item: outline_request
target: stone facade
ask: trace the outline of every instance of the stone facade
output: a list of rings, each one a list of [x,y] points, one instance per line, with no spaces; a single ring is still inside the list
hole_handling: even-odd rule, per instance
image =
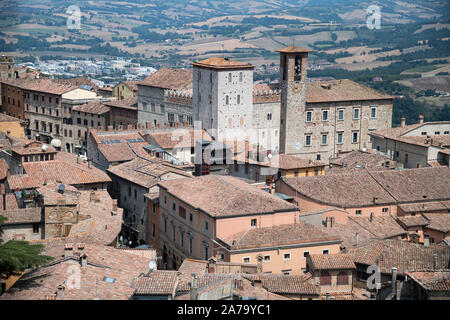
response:
[[[188,122],[192,123],[192,110],[191,103],[185,99],[177,99],[173,97],[173,94],[170,89],[160,88],[143,85],[138,85],[138,123],[145,125],[146,122],[151,123],[153,127],[162,126],[168,124],[173,127],[176,122],[181,123]]]

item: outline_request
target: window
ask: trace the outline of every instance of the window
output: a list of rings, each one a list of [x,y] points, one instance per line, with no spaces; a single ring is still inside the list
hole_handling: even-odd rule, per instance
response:
[[[283,256],[283,260],[290,260],[291,258],[291,254],[289,253],[284,253]]]
[[[321,252],[325,255],[329,254],[329,250],[327,249],[325,249]]]
[[[356,212],[356,215],[361,215],[362,211],[360,210],[356,210],[355,214]]]
[[[337,134],[337,144],[342,144],[343,142],[343,133],[341,132]]]
[[[269,113],[267,115],[267,120],[272,120],[272,115],[273,114]]]
[[[229,97],[230,96],[226,95],[225,100],[225,104],[228,105],[229,105]]]
[[[346,272],[342,271],[338,273],[337,278],[337,285],[347,285],[348,283],[348,274]]]
[[[134,196],[136,200],[137,198],[137,189],[134,190]]]
[[[152,203],[152,213],[155,214],[156,212],[156,203]]]
[[[179,206],[179,216],[183,218],[184,219],[186,219],[186,211],[184,207]]]
[[[376,118],[376,111],[377,111],[376,107],[372,107],[371,110],[371,116],[369,117],[373,118]]]
[[[328,121],[328,110],[323,110],[322,113],[322,121]]]
[[[240,95],[237,95],[237,104],[239,105],[241,102],[241,100],[240,97],[241,99]]]
[[[243,263],[250,263],[250,257],[244,257],[243,259]]]
[[[409,154],[405,153],[405,163],[408,163],[408,155]]]
[[[256,226],[257,224],[257,219],[251,219],[251,226]]]
[[[271,260],[271,256],[269,255],[265,255],[263,259],[264,262],[270,262]]]
[[[450,134],[450,131],[444,131],[445,136],[446,135]]]
[[[172,238],[173,242],[176,242],[176,228],[175,224],[172,224]]]
[[[34,234],[39,233],[39,224],[35,223],[34,225],[33,223],[33,232]]]
[[[352,143],[358,143],[358,132],[353,132],[352,135]]]
[[[427,135],[427,132],[421,132],[421,135]]]
[[[312,111],[307,111],[306,114],[306,122],[312,122]]]
[[[320,285],[331,285],[331,278],[330,274],[326,271],[322,271],[320,275]]]
[[[228,82],[231,83],[232,81],[232,73],[229,73],[228,76]]]
[[[164,195],[164,203],[167,204],[167,197],[168,196]]]
[[[282,270],[282,274],[285,275],[290,275],[291,273],[291,269],[287,270]]]
[[[191,212],[189,215],[189,221],[192,222],[193,222],[193,215]]]
[[[321,159],[321,155],[319,154],[317,154],[316,159],[318,161],[322,160]]]
[[[208,221],[205,221],[205,230],[209,230],[207,229],[209,228]]]
[[[389,212],[388,211],[388,208],[382,208],[382,212],[385,213]]]
[[[322,145],[327,145],[327,134],[322,134],[321,146]]]
[[[189,237],[189,251],[192,255],[193,249],[193,238],[191,237]]]
[[[339,109],[338,112],[338,120],[340,121],[344,120],[344,109]]]
[[[177,203],[173,202],[172,207],[173,211],[176,211],[176,204]]]
[[[304,251],[303,253],[303,257],[306,258],[309,256],[310,252],[308,251]]]
[[[242,82],[243,80],[243,74],[244,73],[240,72],[239,77],[239,81]]]
[[[307,135],[306,134],[305,139],[306,137],[305,146],[311,146],[311,135]]]
[[[353,115],[353,119],[358,119],[360,118],[360,114],[358,113],[360,113],[360,109],[359,108],[355,108],[354,111]]]

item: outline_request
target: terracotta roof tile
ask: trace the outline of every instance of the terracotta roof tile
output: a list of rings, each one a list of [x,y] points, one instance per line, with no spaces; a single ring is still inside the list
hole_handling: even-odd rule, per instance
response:
[[[247,69],[254,68],[254,66],[248,63],[241,62],[228,59],[229,58],[217,57],[213,57],[207,59],[196,62],[193,63],[193,66],[198,67],[210,68],[217,69]]]
[[[301,220],[293,224],[287,224],[277,225],[269,227],[251,228],[244,233],[239,233],[223,240],[231,246],[231,250],[235,250],[247,248],[251,248],[267,246],[273,247],[283,244],[298,244],[305,243],[328,242],[341,243],[340,239],[337,237],[331,236],[325,233],[319,228]]]
[[[351,269],[357,269],[351,257],[345,254],[312,254],[308,256],[311,260],[312,265],[311,267],[315,270],[330,270]]]
[[[198,130],[179,128],[181,129],[164,132],[149,132],[146,136],[148,140],[153,144],[154,143],[164,149],[182,148],[183,147],[188,148],[195,147],[195,140],[213,141],[212,137],[204,130]]]
[[[424,214],[424,217],[429,220],[429,224],[425,227],[428,229],[431,229],[439,231],[445,233],[449,233],[450,231],[450,213],[433,213],[431,214]]]
[[[140,277],[135,279],[135,290],[134,295],[152,295],[171,295],[175,293],[177,288],[178,280],[177,273],[176,271],[160,270],[154,270],[148,276]]]
[[[442,270],[427,270],[411,272],[407,272],[406,275],[407,275],[423,288],[428,291],[443,291],[450,292],[450,269],[444,269]]]
[[[79,288],[69,288],[67,282],[67,272],[73,272],[74,265],[80,265],[78,252],[71,258],[67,256],[64,245],[60,244],[45,250],[44,254],[54,257],[54,261],[34,271],[26,272],[9,291],[1,296],[0,300],[45,300],[52,296],[56,300],[92,300],[96,298],[102,300],[129,300],[134,290],[131,286],[133,279],[142,273],[148,271],[148,260],[144,257],[125,252],[111,247],[86,244],[81,254],[87,254],[87,265],[81,267],[81,280]],[[77,248],[78,242],[71,243],[73,247]],[[59,285],[66,289],[58,291]],[[54,292],[58,292],[56,298]]]
[[[137,97],[133,97],[129,98],[120,100],[116,100],[104,102],[105,105],[108,106],[118,108],[128,109],[133,110],[137,110]]]
[[[51,161],[30,162],[22,164],[26,174],[20,175],[10,175],[8,178],[8,184],[12,190],[19,189],[29,189],[41,187],[46,183],[53,182],[59,182],[70,185],[78,185],[100,183],[106,183],[111,181],[107,174],[93,166],[89,169],[87,163],[77,163],[76,155],[65,153],[67,152],[58,152],[55,160]]]
[[[160,182],[159,185],[174,196],[181,199],[190,205],[201,210],[214,217],[220,217],[261,213],[269,213],[283,211],[296,211],[297,207],[277,197],[248,184],[237,178],[229,176],[207,175],[199,177],[186,178]]]
[[[92,101],[86,104],[78,105],[77,105],[72,108],[72,111],[84,112],[86,113],[99,115],[110,112],[109,106],[108,108],[103,102],[99,101]]]
[[[356,264],[371,265],[379,265],[381,273],[391,273],[392,267],[396,267],[399,274],[405,274],[405,272],[426,269],[434,269],[434,261],[433,254],[437,254],[436,269],[448,268],[450,256],[450,247],[445,245],[438,245],[430,244],[429,248],[423,245],[401,240],[377,240],[349,250],[348,253]]]
[[[146,188],[151,188],[166,178],[164,177],[169,176],[172,178],[181,178],[190,177],[190,174],[182,170],[177,168],[169,163],[157,159],[149,160],[138,158],[112,167],[107,170],[110,173],[116,176]]]
[[[148,86],[166,89],[172,89],[177,90],[189,87],[191,87],[193,79],[192,70],[163,68],[150,75],[143,80],[137,84],[139,85]]]

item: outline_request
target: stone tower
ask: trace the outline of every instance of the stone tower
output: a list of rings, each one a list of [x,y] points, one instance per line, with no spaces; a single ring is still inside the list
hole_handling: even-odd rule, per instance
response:
[[[226,58],[210,58],[205,60],[193,63],[193,121],[202,121],[202,128],[208,131],[209,134],[218,140],[229,139],[235,138],[241,140],[247,136],[246,132],[252,129],[253,87],[253,72],[254,66],[250,64],[231,60]]]
[[[287,154],[298,154],[302,153],[304,142],[304,132],[306,97],[307,63],[308,53],[313,50],[291,46],[276,51],[280,53],[280,79],[281,101],[280,130],[280,152]]]

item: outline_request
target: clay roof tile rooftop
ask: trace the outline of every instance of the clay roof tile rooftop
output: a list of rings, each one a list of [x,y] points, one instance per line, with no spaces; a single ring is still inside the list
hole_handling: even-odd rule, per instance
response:
[[[312,254],[308,256],[311,260],[313,270],[332,270],[353,269],[357,269],[351,257],[346,254]]]
[[[193,178],[186,178],[160,182],[159,186],[164,189],[169,193],[185,202],[195,208],[203,211],[216,218],[238,215],[270,213],[284,211],[298,211],[296,206],[246,183],[240,179],[229,176],[207,175]]]
[[[250,69],[254,68],[254,66],[248,63],[241,62],[228,59],[229,58],[217,57],[212,57],[214,58],[209,58],[201,61],[195,62],[194,61],[193,66],[200,67],[216,69]]]
[[[150,75],[143,80],[137,84],[139,85],[148,86],[166,89],[170,89],[177,90],[185,88],[191,87],[193,79],[192,70],[163,68]]]

